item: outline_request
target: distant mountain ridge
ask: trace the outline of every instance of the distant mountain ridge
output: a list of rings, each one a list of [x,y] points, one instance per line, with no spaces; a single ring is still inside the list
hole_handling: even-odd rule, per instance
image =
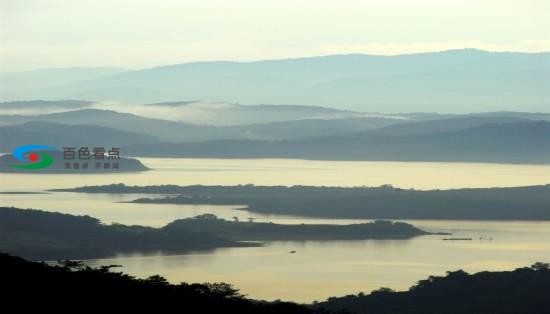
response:
[[[127,146],[126,150],[137,156],[211,158],[294,158],[328,160],[364,160],[387,161],[436,161],[526,163],[550,163],[550,122],[540,121],[521,122],[498,124],[487,124],[455,131],[409,135],[383,135],[369,134],[369,132],[305,139],[277,141],[243,140],[221,140],[196,143],[161,143]]]
[[[461,115],[416,114],[396,116],[387,115],[328,119],[310,119],[228,126],[199,125],[167,120],[157,119],[109,110],[89,109],[78,110],[30,116],[18,115],[0,115],[0,152],[8,153],[18,146],[31,143],[37,143],[59,146],[82,143],[121,146],[130,154],[137,156],[228,158],[295,158],[335,160],[451,161],[480,162],[548,163],[550,154],[550,115],[546,114],[502,112]]]
[[[7,152],[11,151],[17,147],[27,143],[38,143],[45,145],[57,147],[70,146],[112,146],[116,147],[121,145],[139,144],[158,142],[160,140],[153,136],[145,134],[123,131],[106,127],[90,125],[71,125],[47,122],[35,121],[31,121],[21,125],[5,126],[0,126],[0,152]]]
[[[473,112],[502,110],[525,111],[547,111],[550,104],[550,53],[516,53],[490,52],[472,49],[463,49],[439,52],[389,56],[355,54],[249,62],[199,62],[171,65],[132,71],[119,71],[109,74],[44,88],[40,84],[20,86],[16,85],[2,91],[0,97],[5,100],[27,99],[41,97],[49,99],[69,98],[74,99],[110,100],[136,103],[169,102],[181,99],[196,99],[254,104],[269,103],[314,104],[336,108],[366,111],[401,112],[422,111],[453,112]],[[0,79],[6,81],[6,74],[2,73]]]
[[[389,117],[365,117],[334,119],[303,119],[299,120],[229,126],[219,126],[192,124],[183,122],[149,118],[132,114],[118,112],[110,110],[90,109],[77,110],[39,115],[0,115],[0,136],[9,130],[13,141],[19,138],[12,133],[16,130],[22,132],[26,131],[24,127],[14,126],[24,124],[33,123],[27,126],[32,126],[38,123],[45,123],[43,131],[48,134],[48,128],[58,128],[63,125],[104,127],[131,133],[143,135],[139,141],[144,142],[150,142],[155,137],[156,141],[193,142],[218,139],[282,139],[339,134],[362,131],[401,122],[401,120]],[[129,140],[120,142],[129,145],[137,141],[129,138]],[[146,140],[143,133],[147,133],[150,139]],[[0,141],[0,149],[6,143]],[[94,132],[87,134],[92,137]]]
[[[67,109],[82,108],[91,106],[94,102],[83,100],[62,100],[56,101],[34,100],[27,100],[24,101],[0,102],[0,109],[4,110],[7,109],[33,109],[40,110],[46,108],[58,108]]]

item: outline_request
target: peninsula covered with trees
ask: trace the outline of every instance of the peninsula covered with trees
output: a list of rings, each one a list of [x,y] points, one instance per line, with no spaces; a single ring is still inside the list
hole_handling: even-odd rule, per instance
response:
[[[121,184],[93,186],[49,190],[54,191],[89,193],[134,193],[156,195],[152,197],[134,199],[132,203],[183,204],[240,205],[246,210],[258,213],[336,218],[393,219],[445,219],[474,220],[550,220],[550,185],[497,188],[472,188],[445,190],[419,190],[395,188],[389,185],[375,187],[260,186],[250,185],[224,186],[214,186],[194,185],[188,186],[168,185],[146,186],[129,186]]]
[[[0,207],[0,249],[8,253],[35,260],[76,259],[109,257],[120,253],[143,252],[167,252],[182,253],[201,250],[210,250],[222,247],[257,246],[262,244],[250,241],[305,240],[353,240],[376,239],[407,239],[417,236],[433,234],[404,223],[385,221],[345,225],[286,225],[282,224],[230,221],[220,219],[210,213],[186,219],[177,220],[161,228],[115,224],[107,225],[95,218],[87,216],[78,216],[27,209]]]

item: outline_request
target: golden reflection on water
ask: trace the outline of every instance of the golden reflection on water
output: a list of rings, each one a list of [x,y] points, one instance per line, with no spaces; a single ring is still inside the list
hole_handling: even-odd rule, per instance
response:
[[[115,183],[119,182],[132,185],[171,184],[187,185],[192,184],[223,185],[250,184],[265,185],[364,186],[378,186],[384,184],[391,184],[397,187],[421,189],[442,189],[472,187],[496,187],[533,185],[550,183],[550,165],[495,164],[487,163],[383,162],[357,161],[319,161],[288,159],[198,159],[164,158],[140,158],[141,162],[154,170],[137,173],[99,174],[91,175],[70,175],[2,174],[0,180],[0,190],[29,190]]]

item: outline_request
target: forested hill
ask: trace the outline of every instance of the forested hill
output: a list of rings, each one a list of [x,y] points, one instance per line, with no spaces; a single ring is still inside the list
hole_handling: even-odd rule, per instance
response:
[[[177,307],[183,313],[247,313],[276,314],[314,313],[321,314],[335,313],[378,314],[464,314],[470,313],[483,314],[516,314],[520,313],[537,314],[547,314],[550,307],[550,269],[548,264],[537,263],[530,267],[519,268],[513,271],[469,273],[461,271],[448,272],[446,276],[438,277],[432,276],[420,281],[407,291],[395,292],[386,287],[369,293],[330,298],[326,301],[309,305],[301,305],[284,301],[266,302],[246,298],[230,285],[222,283],[191,284],[187,283],[173,284],[167,282],[163,277],[155,275],[145,279],[138,279],[120,272],[112,272],[113,266],[91,268],[79,262],[67,261],[58,266],[26,261],[20,258],[0,253],[0,288],[3,292],[3,307],[27,308],[33,306],[21,301],[21,296],[44,310],[57,310],[67,308],[70,303],[60,303],[61,300],[69,300],[91,310],[122,307],[126,310],[173,310]]]

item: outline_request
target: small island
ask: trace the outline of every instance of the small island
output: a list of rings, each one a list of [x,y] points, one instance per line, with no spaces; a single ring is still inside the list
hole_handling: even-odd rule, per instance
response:
[[[212,233],[235,241],[266,241],[329,240],[353,240],[376,239],[408,239],[416,236],[433,234],[444,235],[449,235],[449,233],[430,233],[419,229],[408,223],[377,220],[372,222],[344,225],[318,224],[281,224],[246,221],[230,221],[219,218],[212,214],[204,214],[193,218],[181,219],[170,223],[163,228],[166,232],[175,233],[180,231]]]

